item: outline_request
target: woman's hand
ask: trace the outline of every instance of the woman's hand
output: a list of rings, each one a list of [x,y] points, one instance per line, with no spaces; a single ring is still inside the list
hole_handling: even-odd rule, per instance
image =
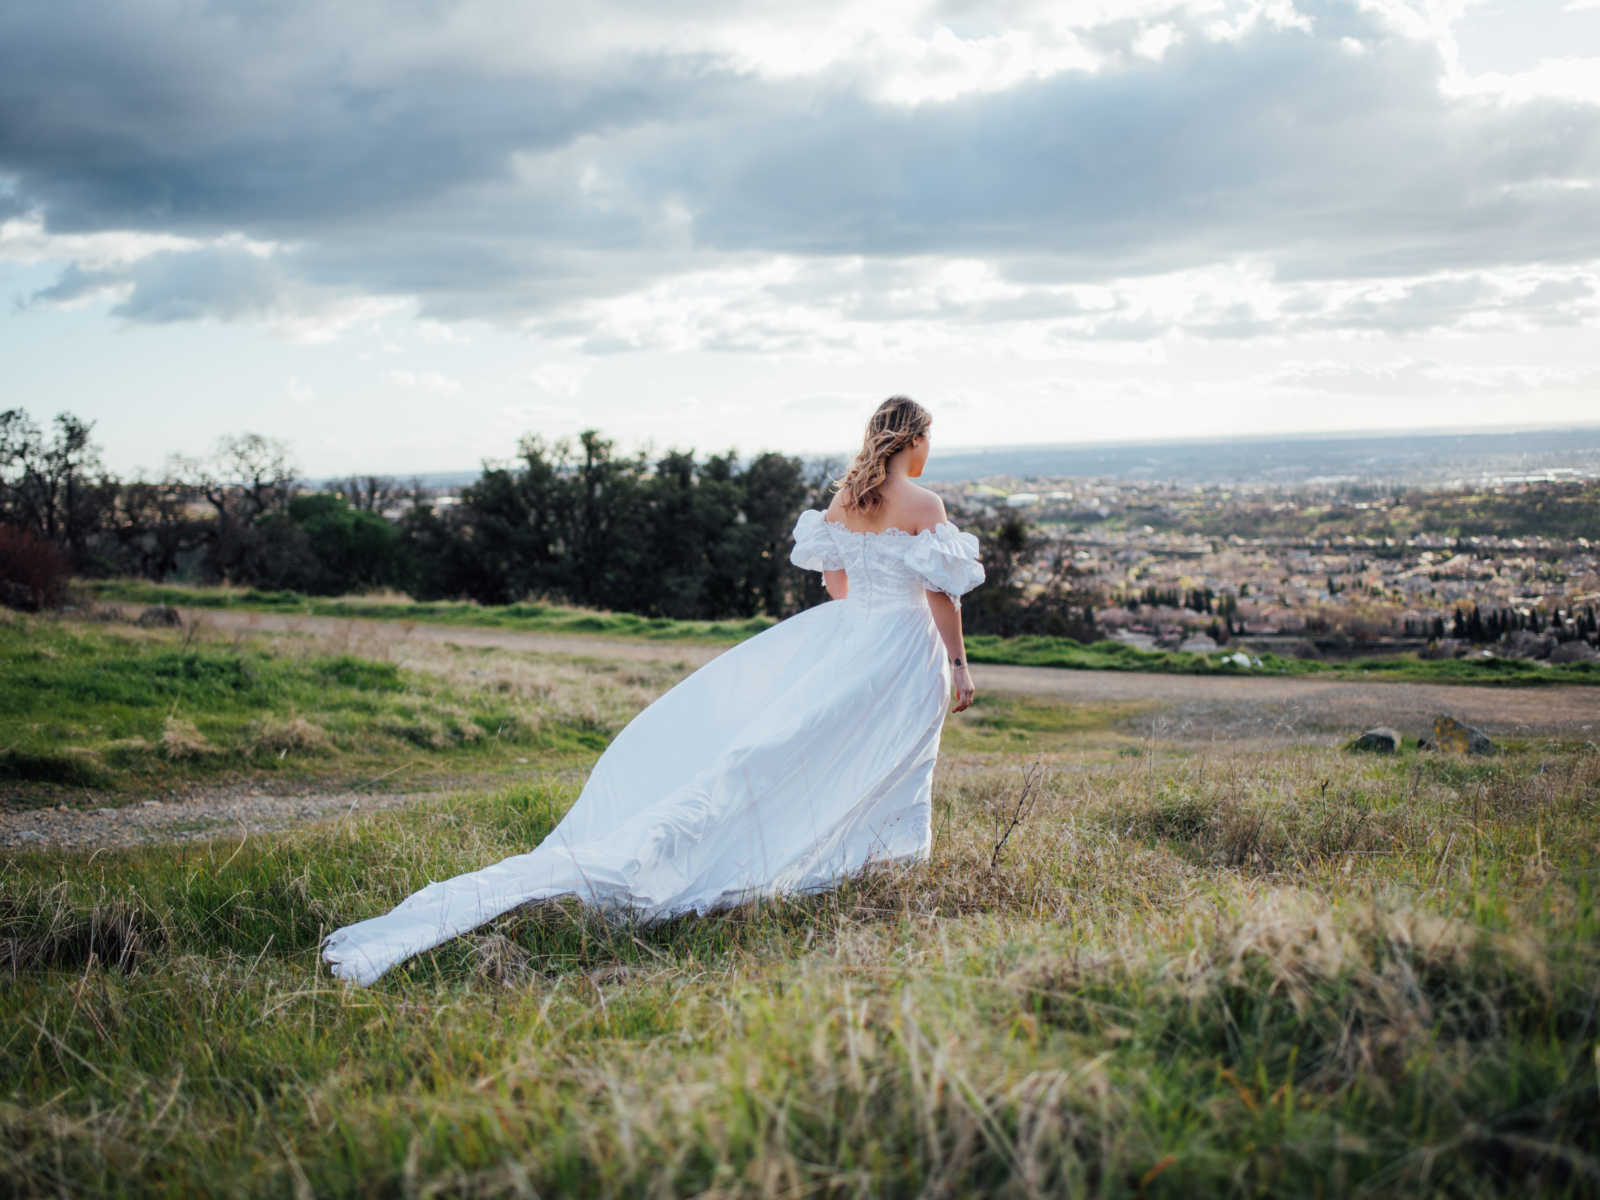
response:
[[[956,700],[952,707],[951,712],[959,712],[969,707],[973,700],[975,691],[969,668],[964,664],[953,668],[952,682],[956,696]]]

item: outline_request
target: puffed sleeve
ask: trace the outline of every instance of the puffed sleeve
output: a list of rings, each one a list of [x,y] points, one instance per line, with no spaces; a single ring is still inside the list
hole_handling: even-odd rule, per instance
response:
[[[793,564],[806,570],[823,571],[844,568],[846,564],[820,510],[808,509],[800,514],[793,531],[794,545],[790,557]]]
[[[906,565],[922,578],[927,589],[949,595],[959,609],[961,595],[982,583],[985,578],[984,568],[979,560],[979,543],[975,535],[960,531],[953,522],[946,521],[917,533],[905,557]]]

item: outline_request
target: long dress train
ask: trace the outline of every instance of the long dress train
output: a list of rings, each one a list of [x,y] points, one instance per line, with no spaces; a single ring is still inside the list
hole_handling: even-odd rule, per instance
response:
[[[930,589],[956,598],[983,581],[977,539],[949,522],[921,531],[854,532],[809,509],[796,520],[791,561],[808,570],[845,569],[849,596],[805,610],[727,650],[648,705],[609,743],[570,809],[538,847],[490,866],[423,887],[385,914],[341,928],[324,938],[322,956],[340,978],[368,985],[392,966],[530,901],[572,894],[604,910],[630,910],[646,923],[692,911],[702,914],[752,898],[827,889],[870,862],[926,859],[931,846],[931,781],[951,685],[949,665],[926,599]]]

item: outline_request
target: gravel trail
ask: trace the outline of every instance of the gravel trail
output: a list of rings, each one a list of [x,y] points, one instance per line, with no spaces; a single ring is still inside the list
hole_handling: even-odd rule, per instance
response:
[[[82,848],[119,847],[191,841],[269,832],[317,820],[359,813],[368,813],[444,796],[445,792],[382,793],[307,791],[273,794],[251,785],[197,788],[180,799],[148,800],[118,807],[75,808],[67,806],[0,812],[0,847],[45,847]]]

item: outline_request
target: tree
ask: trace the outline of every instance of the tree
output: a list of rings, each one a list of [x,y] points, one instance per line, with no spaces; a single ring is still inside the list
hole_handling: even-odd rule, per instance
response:
[[[397,580],[399,532],[377,513],[351,507],[342,495],[321,493],[294,497],[284,512],[270,513],[257,524],[262,537],[262,564],[256,581],[262,585],[319,594],[333,594],[386,585]]]
[[[221,437],[209,459],[199,460],[180,458],[174,460],[185,481],[213,510],[215,517],[205,570],[212,579],[255,582],[260,575],[271,573],[261,559],[262,539],[256,523],[270,513],[283,513],[295,491],[296,472],[287,443],[254,432]]]
[[[795,611],[786,584],[795,571],[788,559],[789,540],[796,514],[805,508],[809,490],[800,459],[771,452],[758,455],[741,475],[742,508],[747,520],[743,523],[744,579],[743,592],[749,614],[764,613],[779,616]]]
[[[409,490],[391,476],[365,475],[352,475],[336,482],[330,490],[341,496],[352,509],[364,512],[382,514],[392,505],[414,496],[415,486]]]
[[[1024,569],[1037,545],[1025,518],[1014,510],[1006,510],[996,517],[985,519],[970,519],[962,524],[979,538],[981,562],[985,570],[985,586],[963,598],[963,626],[966,631],[1009,636],[1022,631],[1024,620]]]
[[[105,472],[98,447],[91,440],[93,424],[64,411],[54,418],[49,440],[23,409],[0,411],[0,520],[65,548],[74,569],[84,569],[90,565],[89,542],[94,533],[113,522],[116,486]]]
[[[169,460],[168,470],[156,480],[135,480],[121,485],[117,506],[118,518],[111,531],[110,569],[161,581],[180,570],[186,558],[208,544],[210,529],[191,509],[198,497],[191,483],[183,479],[182,460]]]

